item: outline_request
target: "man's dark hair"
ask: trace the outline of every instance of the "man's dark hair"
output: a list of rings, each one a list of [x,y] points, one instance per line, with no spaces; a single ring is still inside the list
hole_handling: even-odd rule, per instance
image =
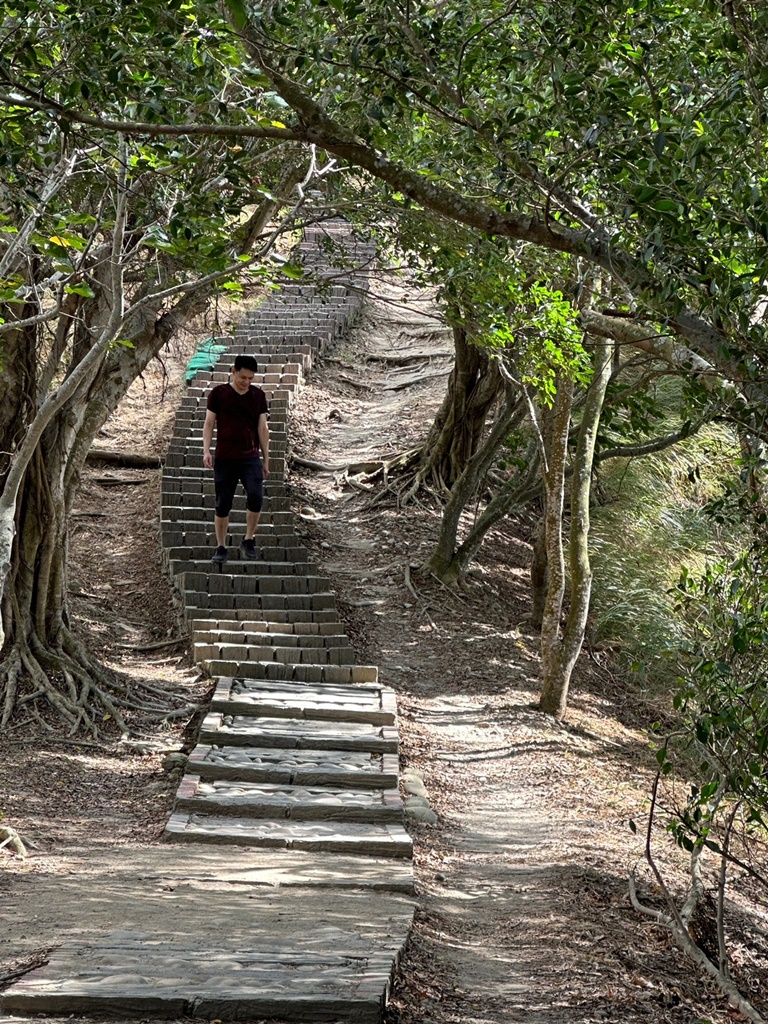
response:
[[[242,369],[246,369],[257,373],[257,362],[254,357],[246,355],[239,355],[235,357],[234,364],[234,370],[237,371]]]

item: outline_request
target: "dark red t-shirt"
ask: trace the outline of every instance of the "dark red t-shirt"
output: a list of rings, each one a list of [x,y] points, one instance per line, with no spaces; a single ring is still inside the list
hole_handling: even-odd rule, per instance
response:
[[[259,452],[258,425],[260,416],[267,413],[268,407],[265,393],[258,387],[251,385],[246,393],[241,395],[229,382],[213,388],[207,397],[207,409],[216,414],[216,458],[227,459],[244,459],[257,456]]]

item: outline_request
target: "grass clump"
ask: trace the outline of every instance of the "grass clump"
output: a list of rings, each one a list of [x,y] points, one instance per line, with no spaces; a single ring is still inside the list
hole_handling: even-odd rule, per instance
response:
[[[628,461],[615,459],[605,465],[599,476],[598,503],[592,512],[591,549],[594,573],[590,643],[615,650],[622,668],[638,674],[640,682],[652,688],[668,685],[676,675],[674,659],[686,640],[687,625],[674,613],[675,597],[672,593],[684,565],[691,573],[701,572],[708,562],[729,556],[744,544],[745,531],[734,525],[717,524],[707,512],[708,503],[720,497],[734,474],[734,461],[739,457],[737,440],[727,427],[710,423],[695,435],[661,452]]]

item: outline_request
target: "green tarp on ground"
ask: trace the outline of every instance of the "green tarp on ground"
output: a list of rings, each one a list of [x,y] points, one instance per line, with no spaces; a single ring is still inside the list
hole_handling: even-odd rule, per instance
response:
[[[187,384],[191,383],[197,373],[203,370],[213,370],[221,355],[227,351],[228,344],[210,337],[200,342],[194,354],[188,363],[185,372],[185,380]]]

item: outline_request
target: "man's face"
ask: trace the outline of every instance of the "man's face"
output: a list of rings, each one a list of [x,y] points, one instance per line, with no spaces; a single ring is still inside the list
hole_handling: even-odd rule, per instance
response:
[[[241,394],[245,394],[248,390],[254,378],[254,371],[243,368],[241,369],[232,371],[232,384],[236,391]]]

